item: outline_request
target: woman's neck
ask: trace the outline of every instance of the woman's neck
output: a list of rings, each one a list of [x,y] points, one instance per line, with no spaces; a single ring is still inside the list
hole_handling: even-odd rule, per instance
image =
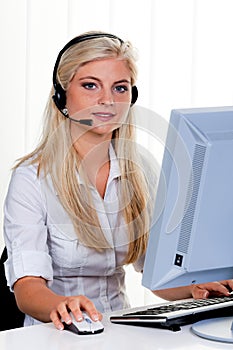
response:
[[[111,135],[107,137],[104,135],[94,135],[94,137],[88,137],[85,133],[85,136],[79,138],[75,141],[73,145],[81,160],[81,165],[82,169],[85,173],[89,179],[93,186],[95,186],[98,191],[103,199],[105,191],[110,169],[109,152],[109,147],[111,140]]]

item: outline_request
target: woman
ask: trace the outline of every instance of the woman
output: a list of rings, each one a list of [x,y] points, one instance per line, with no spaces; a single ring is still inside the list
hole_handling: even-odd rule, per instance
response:
[[[14,291],[19,308],[26,314],[24,325],[52,321],[58,329],[63,329],[62,319],[67,324],[71,323],[70,311],[78,321],[82,319],[82,310],[88,312],[94,321],[102,318],[101,312],[125,308],[129,305],[125,290],[123,265],[132,263],[137,271],[142,271],[148,233],[155,177],[139,154],[135,145],[132,106],[137,99],[135,54],[131,44],[107,33],[90,32],[73,39],[59,53],[54,69],[52,90],[47,104],[45,125],[41,142],[32,153],[22,158],[14,168],[5,204],[5,237],[8,253],[8,259],[5,265],[8,283]],[[161,296],[170,299],[192,297],[207,297],[212,291],[226,295],[228,291],[227,286],[232,288],[231,281],[179,288],[157,293]]]

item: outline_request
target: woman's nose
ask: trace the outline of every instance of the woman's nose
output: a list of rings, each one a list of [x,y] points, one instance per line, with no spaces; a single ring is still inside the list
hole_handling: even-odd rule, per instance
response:
[[[114,99],[112,91],[107,89],[103,89],[100,94],[98,103],[104,105],[112,105],[114,103]]]

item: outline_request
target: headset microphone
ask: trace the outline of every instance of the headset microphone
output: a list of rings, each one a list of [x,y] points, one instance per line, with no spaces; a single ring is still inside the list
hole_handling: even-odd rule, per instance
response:
[[[68,111],[66,107],[61,109],[59,104],[59,107],[57,104],[56,98],[55,100],[53,95],[53,97],[54,101],[57,107],[64,116],[74,122],[75,122],[86,125],[91,126],[92,126],[93,122],[93,120],[91,119],[82,119],[78,120],[73,118],[69,116]]]
[[[78,120],[74,119],[69,116],[68,118],[72,121],[75,122],[85,125],[92,126],[93,124],[93,120],[91,119],[82,119]]]

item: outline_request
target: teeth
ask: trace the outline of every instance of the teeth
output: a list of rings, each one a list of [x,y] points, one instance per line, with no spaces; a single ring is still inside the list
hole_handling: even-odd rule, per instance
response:
[[[101,117],[111,117],[114,115],[110,114],[103,114],[97,113],[94,115]]]

